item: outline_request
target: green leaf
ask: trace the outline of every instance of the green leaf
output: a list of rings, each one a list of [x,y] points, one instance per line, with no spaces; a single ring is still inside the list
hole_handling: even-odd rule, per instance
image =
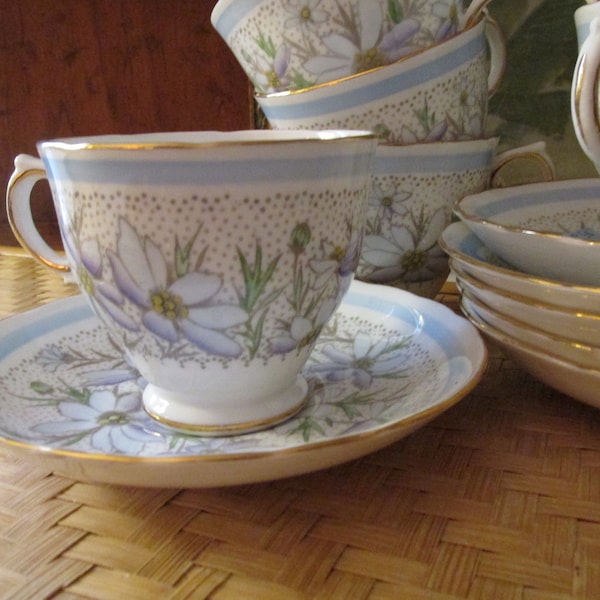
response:
[[[403,20],[404,16],[404,12],[399,0],[388,0],[388,13],[391,20],[393,24],[398,24]]]
[[[312,417],[306,417],[301,419],[297,427],[292,430],[288,434],[289,436],[294,435],[301,434],[303,441],[306,442],[310,441],[311,435],[315,432],[324,436],[325,432],[316,420]]]
[[[276,54],[276,48],[274,43],[271,37],[266,38],[262,32],[259,32],[259,36],[256,40],[259,47],[265,54],[271,58],[274,58]]]
[[[175,271],[178,278],[186,275],[190,270],[190,262],[192,249],[196,239],[201,229],[199,229],[190,240],[182,247],[179,242],[179,240],[176,241],[175,256]]]
[[[43,382],[39,381],[32,381],[30,384],[30,388],[36,393],[42,395],[46,395],[50,394],[54,392],[54,387],[51,386]]]

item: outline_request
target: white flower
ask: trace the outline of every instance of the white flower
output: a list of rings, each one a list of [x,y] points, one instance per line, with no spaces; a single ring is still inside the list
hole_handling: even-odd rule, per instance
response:
[[[362,242],[362,233],[356,229],[352,231],[349,244],[346,246],[337,245],[328,241],[322,241],[323,258],[317,259],[313,259],[309,261],[310,268],[316,275],[314,286],[317,290],[332,282],[332,279],[343,286],[348,283],[347,279],[352,277],[357,268]]]
[[[435,41],[439,42],[457,33],[459,25],[459,17],[462,11],[458,0],[439,0],[432,6],[432,14],[433,14],[441,19],[441,24],[435,36]]]
[[[284,22],[285,29],[307,28],[309,29],[327,21],[330,15],[326,10],[320,9],[318,7],[322,0],[289,0],[284,3],[284,7],[291,16]]]
[[[387,339],[372,340],[369,334],[362,332],[358,332],[353,341],[351,352],[344,352],[338,345],[326,344],[321,350],[323,354],[330,362],[310,366],[310,371],[314,373],[325,373],[326,380],[336,382],[351,379],[355,387],[362,389],[369,388],[375,377],[382,376],[398,371],[400,366],[407,359],[406,346],[408,338],[393,346]]]
[[[65,237],[65,246],[67,254],[72,257],[76,278],[80,287],[100,315],[104,313],[121,326],[131,331],[138,331],[138,326],[126,313],[123,307],[124,299],[117,289],[103,278],[103,264],[102,253],[98,239],[94,238],[85,240],[80,240],[74,235]]]
[[[291,58],[291,51],[287,46],[283,45],[278,47],[273,57],[265,57],[259,56],[253,61],[250,67],[253,82],[257,89],[265,94],[287,88],[290,84],[290,77],[288,71]]]
[[[32,429],[38,433],[48,434],[60,438],[89,436],[91,447],[108,454],[116,452],[132,455],[139,454],[146,443],[160,441],[159,437],[146,431],[139,420],[140,398],[139,392],[123,394],[119,396],[109,390],[98,390],[91,393],[87,403],[75,402],[62,402],[58,404],[58,411],[66,420],[55,422],[42,423]]]
[[[304,63],[304,68],[309,72],[318,75],[320,80],[334,80],[384,64],[377,45],[380,39],[383,22],[383,13],[379,10],[375,19],[373,13],[373,0],[359,0],[357,7],[358,21],[360,25],[359,30],[355,32],[354,38],[335,32],[323,38],[323,43],[330,52],[329,55],[313,57]]]
[[[297,348],[302,349],[308,346],[314,345],[323,327],[333,312],[335,307],[335,300],[329,300],[323,304],[314,318],[300,315],[296,315],[292,320],[289,327],[285,332],[271,340],[271,348],[273,353],[278,354],[282,354],[287,353]]]
[[[363,251],[361,257],[367,263],[380,269],[370,276],[372,281],[387,281],[402,278],[406,281],[425,281],[435,278],[445,267],[447,261],[444,253],[437,244],[437,240],[447,221],[445,210],[439,209],[423,225],[423,232],[418,236],[405,225],[392,227],[389,238],[376,235],[366,235]]]
[[[244,323],[249,316],[240,306],[211,302],[221,287],[221,278],[215,275],[191,272],[170,282],[167,264],[158,246],[147,237],[142,240],[128,222],[121,218],[119,225],[118,253],[109,252],[115,282],[120,291],[141,310],[141,322],[149,331],[163,339],[173,343],[183,337],[210,354],[233,357],[240,356],[243,347],[224,333],[225,329]]]
[[[394,215],[402,216],[409,212],[404,204],[412,196],[412,192],[399,189],[397,185],[392,182],[388,182],[387,185],[381,184],[373,184],[369,197],[369,206],[375,210],[379,216],[388,220],[393,218]]]

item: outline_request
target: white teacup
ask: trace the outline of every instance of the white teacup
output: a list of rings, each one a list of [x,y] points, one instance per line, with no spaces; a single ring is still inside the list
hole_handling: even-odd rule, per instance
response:
[[[465,10],[462,0],[422,0],[412,3],[399,0],[252,0],[218,0],[211,14],[211,23],[226,42],[258,92],[265,93],[300,89],[335,80],[379,66],[391,63],[448,39],[473,23],[488,0],[472,0]]]
[[[402,145],[426,142],[481,138],[484,131],[489,99],[501,79],[505,64],[505,48],[503,36],[496,22],[488,17],[481,19],[473,26],[449,39],[404,60],[332,82],[297,91],[276,93],[256,96],[257,101],[273,129],[306,129],[351,128],[367,129],[377,132],[381,142],[394,145]]]
[[[578,26],[578,36],[581,32],[582,40],[573,76],[571,91],[571,112],[573,124],[577,139],[583,151],[600,171],[600,102],[598,84],[600,73],[600,3],[581,7],[575,14],[580,16],[579,10],[584,9],[590,9],[585,15],[596,15],[589,22],[589,30],[584,25]]]
[[[449,273],[448,258],[438,244],[438,239],[452,219],[452,211],[456,203],[465,196],[492,187],[510,184],[518,167],[524,167],[527,177],[534,181],[548,181],[555,178],[554,165],[542,142],[509,150],[500,154],[496,153],[498,138],[479,140],[398,146],[379,146],[373,169],[365,239],[356,276],[365,281],[395,286],[432,299],[439,292]],[[511,170],[510,180],[506,170]]]
[[[170,133],[54,140],[37,144],[41,160],[22,154],[15,161],[15,170],[8,185],[7,206],[12,228],[23,245],[45,264],[71,273],[120,348],[148,382],[143,394],[144,408],[166,425],[207,434],[245,431],[269,426],[297,412],[305,402],[308,387],[300,373],[320,331],[342,300],[356,269],[365,224],[369,176],[377,141],[371,133],[362,131],[289,132],[251,131],[243,132]],[[67,258],[49,248],[36,229],[30,209],[30,191],[36,182],[46,177],[50,183]]]

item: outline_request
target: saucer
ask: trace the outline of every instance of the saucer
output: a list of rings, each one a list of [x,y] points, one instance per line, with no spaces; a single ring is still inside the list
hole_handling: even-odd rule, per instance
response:
[[[354,281],[335,315],[325,328],[303,372],[309,387],[308,404],[298,415],[270,429],[241,435],[205,438],[170,429],[153,420],[142,408],[143,379],[126,361],[82,296],[59,300],[0,322],[0,442],[3,448],[73,479],[106,483],[150,487],[209,487],[252,483],[301,474],[346,462],[377,450],[408,435],[459,401],[477,385],[487,362],[487,349],[476,327],[441,304],[398,289]]]
[[[483,319],[472,306],[467,299],[463,297],[460,304],[462,311],[477,327],[485,336],[491,340],[518,366],[540,381],[560,392],[573,398],[596,408],[600,408],[600,400],[598,393],[600,386],[600,370],[579,365],[563,357],[556,356],[552,353],[534,346],[497,329]]]

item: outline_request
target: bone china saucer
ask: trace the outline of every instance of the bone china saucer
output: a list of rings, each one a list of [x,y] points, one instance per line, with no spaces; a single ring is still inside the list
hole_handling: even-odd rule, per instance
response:
[[[71,478],[97,482],[150,487],[208,487],[250,483],[286,477],[333,466],[373,452],[413,432],[463,398],[479,381],[488,358],[485,346],[474,325],[442,305],[397,289],[354,281],[338,312],[325,328],[304,372],[310,388],[307,408],[289,420],[265,431],[228,437],[200,437],[165,428],[145,413],[140,399],[143,382],[112,343],[107,332],[81,296],[59,300],[0,322],[0,447]]]

